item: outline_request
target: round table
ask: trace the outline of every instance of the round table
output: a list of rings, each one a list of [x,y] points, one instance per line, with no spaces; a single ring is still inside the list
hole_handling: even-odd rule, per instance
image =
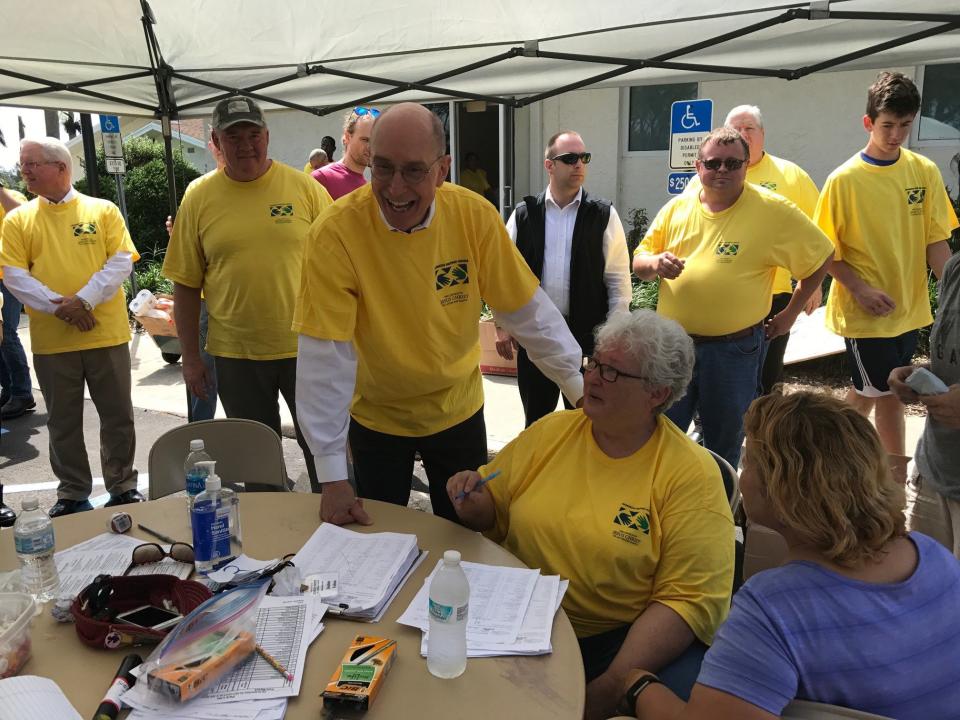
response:
[[[582,662],[573,629],[562,610],[557,613],[552,630],[553,653],[545,656],[468,659],[467,671],[455,680],[441,680],[430,675],[420,654],[421,631],[395,623],[445,549],[458,549],[466,561],[517,567],[524,565],[507,551],[480,535],[436,516],[368,499],[364,505],[375,522],[371,527],[349,526],[360,532],[394,531],[416,534],[420,547],[431,553],[407,581],[378,624],[359,623],[327,615],[325,629],[309,648],[300,695],[289,700],[287,720],[318,720],[322,706],[320,695],[353,635],[360,632],[388,637],[398,641],[398,656],[382,690],[365,717],[374,720],[378,718],[514,718],[582,718],[585,687]],[[84,718],[92,716],[127,649],[111,651],[92,649],[79,642],[72,625],[56,624],[46,610],[33,621],[33,655],[20,673],[52,677]],[[253,558],[270,559],[298,551],[318,526],[320,495],[301,493],[249,493],[240,495],[244,552]],[[130,534],[149,543],[157,540],[135,527],[138,521],[175,539],[189,541],[190,533],[185,498],[174,496],[121,508],[132,515],[135,524]],[[57,549],[63,549],[106,531],[107,519],[118,508],[105,508],[55,519]],[[0,570],[17,568],[12,530],[0,532]]]

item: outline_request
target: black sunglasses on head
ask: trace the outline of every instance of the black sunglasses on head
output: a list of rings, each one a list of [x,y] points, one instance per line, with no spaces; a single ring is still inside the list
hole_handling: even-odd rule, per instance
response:
[[[549,158],[552,161],[556,162],[558,161],[571,166],[576,164],[578,160],[586,164],[590,163],[592,156],[591,152],[576,153],[572,152],[568,152]]]
[[[719,170],[722,165],[727,171],[735,171],[740,169],[747,160],[734,158],[726,158],[724,159],[720,159],[700,160],[701,164],[707,169],[711,171]]]

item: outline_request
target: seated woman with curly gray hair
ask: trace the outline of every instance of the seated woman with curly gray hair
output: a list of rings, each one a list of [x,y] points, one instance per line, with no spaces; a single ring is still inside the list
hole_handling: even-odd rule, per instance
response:
[[[634,667],[656,667],[678,692],[689,693],[705,649],[728,611],[734,565],[734,529],[717,462],[662,414],[682,394],[690,381],[694,360],[693,343],[677,323],[648,311],[615,314],[598,330],[595,354],[585,361],[583,409],[550,414],[524,431],[478,472],[459,472],[448,481],[447,491],[462,522],[499,542],[529,566],[571,581],[562,603],[579,639],[587,678],[586,718],[605,718],[613,713],[625,675]],[[502,473],[487,485],[476,487],[481,477],[497,470]]]
[[[948,550],[924,534],[904,532],[903,489],[893,481],[885,452],[873,426],[851,406],[830,396],[806,392],[784,395],[776,393],[754,400],[745,418],[747,443],[740,483],[744,507],[750,520],[781,532],[789,548],[787,564],[755,575],[735,594],[731,613],[706,656],[690,699],[686,704],[644,671],[635,671],[625,682],[638,718],[696,718],[754,720],[777,718],[793,698],[846,707],[902,720],[956,717],[960,703],[960,565]]]

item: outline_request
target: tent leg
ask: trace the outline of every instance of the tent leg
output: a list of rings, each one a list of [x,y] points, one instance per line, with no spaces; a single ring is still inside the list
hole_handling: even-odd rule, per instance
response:
[[[171,124],[169,115],[164,115],[161,119],[167,177],[169,206],[171,217],[175,217],[177,210],[177,195],[172,146],[172,141]]]
[[[90,196],[95,197],[100,197],[99,177],[97,165],[96,152],[91,117],[89,113],[80,113],[81,135],[84,154],[85,171],[87,182],[87,186]]]

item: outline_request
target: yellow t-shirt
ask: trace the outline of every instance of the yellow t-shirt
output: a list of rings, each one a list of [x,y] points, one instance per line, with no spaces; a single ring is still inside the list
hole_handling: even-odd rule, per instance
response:
[[[224,172],[213,171],[197,179],[184,195],[164,262],[163,274],[173,281],[194,288],[202,288],[209,314],[207,352],[214,356],[258,360],[268,360],[296,357],[298,337],[291,328],[307,233],[311,224],[332,201],[324,188],[310,177],[274,160],[265,175],[251,182],[235,182]]]
[[[703,207],[696,193],[680,195],[664,206],[655,218],[637,252],[644,254],[656,254],[667,251],[687,261],[678,279],[660,281],[658,312],[679,322],[688,333],[713,336],[733,333],[760,322],[769,313],[774,278],[777,267],[787,267],[796,278],[807,278],[823,264],[832,251],[831,243],[793,203],[763,188],[747,183],[734,206],[714,214]]]
[[[19,192],[8,189],[8,192],[22,204],[27,202],[27,198]],[[2,221],[6,214],[6,210],[0,204],[0,227],[2,227]],[[2,266],[0,266],[0,280],[3,276]],[[2,295],[0,295],[0,309],[3,305]],[[2,242],[2,231],[0,231],[0,242]]]
[[[488,191],[491,187],[484,169],[479,168],[475,170],[465,169],[461,170],[459,184],[468,189],[481,195]]]
[[[529,302],[539,285],[507,234],[498,213],[488,201],[465,189],[446,182],[436,193],[434,216],[427,227],[409,234],[389,229],[368,184],[339,199],[311,228],[293,329],[320,339],[354,343],[358,359],[357,378],[351,413],[358,422],[376,431],[410,437],[429,435],[453,426],[474,414],[484,402],[479,367],[479,319],[482,299],[501,312],[513,312]]]
[[[109,258],[121,251],[130,252],[135,263],[139,258],[119,209],[109,201],[78,194],[74,199],[64,204],[54,205],[36,198],[9,213],[2,223],[2,250],[0,264],[24,269],[51,290],[63,296],[70,296],[83,288],[94,274],[101,270]],[[48,313],[27,309],[30,320],[31,349],[36,354],[50,354],[113,346],[129,342],[130,332],[124,293],[120,287],[113,297],[94,307],[95,327],[85,333]]]
[[[497,524],[488,534],[530,567],[571,580],[562,605],[579,637],[591,636],[634,621],[651,602],[658,602],[676,611],[704,643],[709,644],[729,609],[734,563],[734,528],[718,465],[708,452],[691,441],[663,415],[658,416],[656,432],[642,448],[627,458],[612,459],[600,450],[592,436],[592,422],[579,410],[550,414],[521,433],[479,472],[503,471],[488,486],[495,501]]]
[[[948,238],[958,222],[945,190],[942,177],[936,164],[924,157],[901,147],[900,159],[890,166],[878,166],[865,162],[858,153],[834,171],[826,181],[816,210],[815,221],[835,245],[835,259],[844,261],[868,284],[882,290],[894,300],[896,307],[888,316],[873,316],[863,309],[845,286],[838,282],[832,284],[826,308],[826,325],[832,332],[845,337],[893,337],[932,323],[927,286],[926,246]]]
[[[807,173],[796,164],[765,152],[760,161],[754,165],[748,167],[746,181],[765,188],[793,202],[807,217],[812,219],[818,199],[819,193],[816,185]],[[773,294],[792,293],[793,289],[790,272],[784,268],[778,268],[774,279]],[[701,185],[697,176],[691,179],[684,192],[700,193]]]
[[[303,170],[303,172],[307,174],[311,174],[312,173],[314,169],[309,161],[304,165]]]

